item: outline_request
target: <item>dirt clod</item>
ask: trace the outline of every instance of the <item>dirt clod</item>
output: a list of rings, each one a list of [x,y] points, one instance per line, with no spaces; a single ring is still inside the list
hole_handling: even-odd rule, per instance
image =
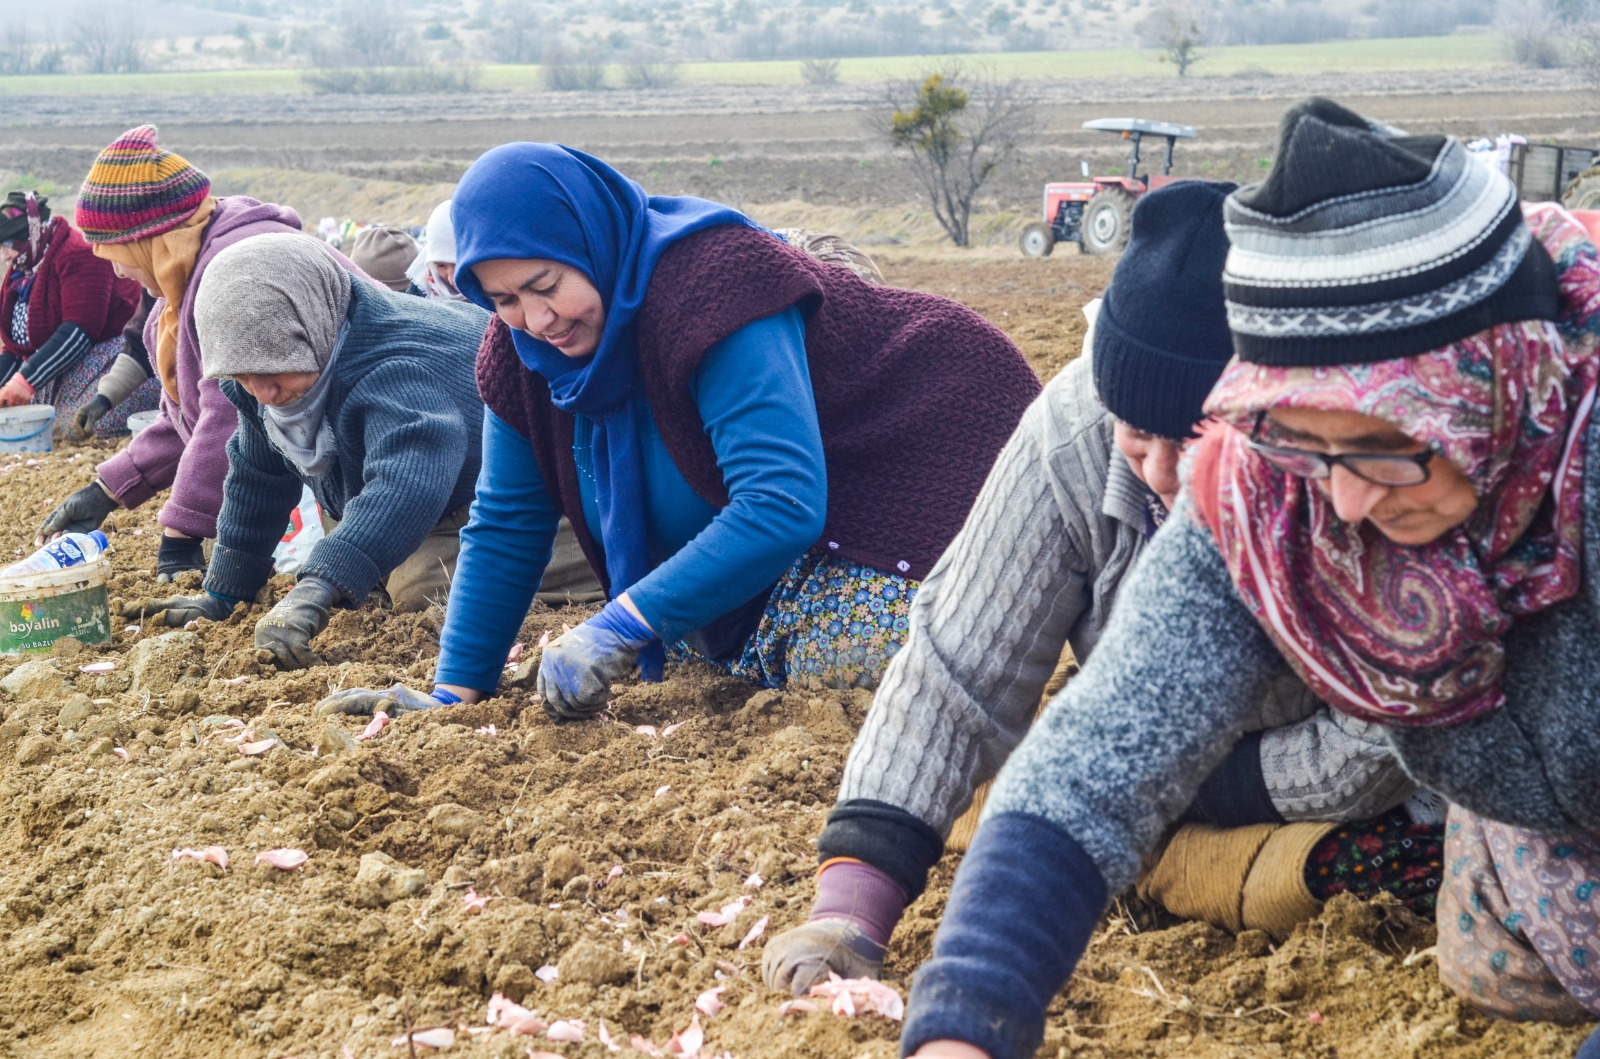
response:
[[[385,906],[398,900],[418,895],[428,887],[427,871],[416,868],[407,868],[385,853],[373,852],[362,855],[353,890],[352,900],[360,907],[374,907]]]

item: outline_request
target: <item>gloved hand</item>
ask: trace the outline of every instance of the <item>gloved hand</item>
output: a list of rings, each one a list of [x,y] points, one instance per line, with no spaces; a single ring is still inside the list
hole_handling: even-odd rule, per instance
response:
[[[97,393],[91,400],[80,408],[74,418],[71,428],[71,433],[74,440],[83,441],[91,436],[97,423],[113,406],[108,398]]]
[[[163,535],[158,548],[156,580],[161,583],[171,582],[177,574],[190,570],[205,570],[206,566],[203,554],[203,538]]]
[[[310,640],[325,628],[337,597],[336,589],[314,578],[305,577],[257,623],[255,634],[257,661],[263,664],[272,663],[285,670],[307,668],[321,663],[310,647]]]
[[[40,547],[58,535],[69,532],[89,532],[100,527],[106,516],[120,506],[96,480],[69,495],[42,523],[35,540],[35,546]]]
[[[830,970],[845,978],[879,978],[882,972],[885,950],[858,925],[847,919],[814,919],[776,935],[765,946],[762,962],[763,979],[769,988],[803,996],[817,983],[827,981]]]
[[[31,404],[34,398],[35,390],[18,370],[0,389],[0,407],[10,407]]]
[[[203,619],[213,621],[222,621],[229,617],[239,600],[208,592],[203,592],[196,595],[177,595],[163,599],[149,598],[124,605],[121,614],[126,619],[140,620],[164,614],[164,624],[174,627],[182,627],[192,620]]]
[[[652,630],[617,600],[612,600],[601,612],[547,645],[541,657],[536,683],[546,713],[555,720],[589,718],[600,711],[613,697],[610,688],[613,683],[629,673],[635,665],[639,651],[657,638]]]
[[[888,873],[864,861],[842,858],[830,861],[818,875],[816,899],[808,921],[769,940],[763,955],[763,977],[770,989],[786,989],[803,996],[815,983],[827,980],[830,970],[846,978],[880,976],[887,943],[906,905],[906,894]]]
[[[459,703],[461,699],[453,693],[442,688],[436,688],[429,696],[396,682],[390,689],[349,688],[334,693],[319,702],[313,711],[318,715],[340,714],[370,716],[380,709],[392,718],[410,712]]]

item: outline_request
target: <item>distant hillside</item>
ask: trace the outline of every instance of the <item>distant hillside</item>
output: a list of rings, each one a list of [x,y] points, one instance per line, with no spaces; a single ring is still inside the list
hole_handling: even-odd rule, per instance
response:
[[[1494,17],[1493,0],[925,0],[915,3],[833,0],[243,0],[129,2],[125,0],[70,0],[44,9],[34,0],[0,0],[7,33],[0,50],[0,74],[216,69],[255,67],[402,65],[430,63],[667,63],[715,60],[800,59],[1137,47],[1154,43],[1157,11],[1176,7],[1210,45],[1300,43],[1358,38],[1424,36],[1483,29]],[[1575,0],[1530,0],[1535,3],[1570,4]]]

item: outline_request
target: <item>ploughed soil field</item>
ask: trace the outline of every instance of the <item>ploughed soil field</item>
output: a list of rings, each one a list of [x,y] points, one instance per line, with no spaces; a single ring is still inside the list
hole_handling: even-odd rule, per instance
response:
[[[928,209],[911,171],[868,125],[888,111],[880,85],[804,86],[686,86],[646,91],[487,93],[418,97],[108,95],[60,97],[7,96],[0,122],[0,167],[59,184],[63,198],[78,186],[98,150],[131,125],[150,122],[160,126],[162,142],[213,176],[219,193],[247,193],[292,205],[313,223],[326,213],[397,224],[420,224],[468,165],[487,148],[512,140],[552,140],[592,152],[642,182],[654,194],[699,194],[742,206],[780,202],[825,206]],[[1270,160],[1276,124],[1289,103],[1316,92],[1414,132],[1445,132],[1468,138],[1515,131],[1532,140],[1600,147],[1600,108],[1579,72],[1508,69],[1177,78],[1070,79],[1028,83],[1038,120],[1013,159],[987,183],[979,211],[1015,213],[1004,229],[979,238],[1013,247],[1022,223],[1035,218],[1044,181],[1076,179],[1085,160],[1098,175],[1125,172],[1128,146],[1110,134],[1082,130],[1084,120],[1106,117],[1139,117],[1193,124],[1200,135],[1178,145],[1173,172],[1215,179],[1255,180]],[[899,232],[878,218],[841,234],[898,241]],[[1159,171],[1161,143],[1146,144],[1145,170]]]
[[[818,834],[870,697],[864,693],[760,690],[700,668],[677,668],[661,685],[628,684],[602,720],[559,726],[546,719],[531,691],[538,637],[587,611],[531,612],[500,695],[484,703],[406,716],[364,741],[362,719],[316,717],[313,704],[336,688],[428,681],[442,614],[395,616],[375,599],[337,615],[317,644],[323,665],[290,674],[257,665],[250,640],[260,604],[222,623],[175,631],[114,617],[111,642],[0,661],[0,1056],[407,1056],[403,1035],[453,1033],[452,1056],[593,1056],[670,1044],[711,1057],[893,1057],[898,1024],[876,1014],[779,1013],[785,999],[760,985],[762,945],[807,914]],[[1478,1057],[1571,1055],[1582,1031],[1491,1023],[1446,994],[1436,980],[1432,928],[1397,907],[1340,900],[1284,943],[1169,921],[1130,901],[1116,902],[1070,987],[1055,1003],[1043,1055],[1068,1057]],[[1039,261],[947,251],[884,253],[889,281],[962,299],[1012,334],[1043,373],[1057,371],[1082,341],[1081,306],[1110,276],[1106,262],[1065,254]],[[1,555],[25,552],[37,522],[115,446],[102,442],[38,457],[0,456]],[[158,532],[154,505],[112,515],[113,605],[165,592],[151,577]],[[956,861],[949,857],[898,931],[886,978],[901,991],[928,952]],[[487,1005],[498,992],[551,1025],[535,1037],[486,1026]],[[230,865],[174,859],[174,849],[221,846]],[[304,866],[286,871],[256,860],[263,850],[308,853]],[[278,577],[260,602],[278,598],[291,582]]]

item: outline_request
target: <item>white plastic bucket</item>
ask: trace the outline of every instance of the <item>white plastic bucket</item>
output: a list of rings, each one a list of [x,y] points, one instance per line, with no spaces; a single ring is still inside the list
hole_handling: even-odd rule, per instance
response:
[[[156,422],[161,414],[159,410],[148,410],[131,413],[127,419],[127,425],[132,435],[136,435]]]
[[[55,408],[51,405],[31,404],[0,409],[0,452],[28,452],[39,453],[52,451],[51,427],[55,416]]]

